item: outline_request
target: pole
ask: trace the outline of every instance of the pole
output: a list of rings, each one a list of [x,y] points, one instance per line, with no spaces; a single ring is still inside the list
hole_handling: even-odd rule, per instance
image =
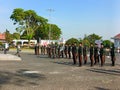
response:
[[[50,22],[51,16],[51,12],[54,12],[54,10],[50,8],[51,9],[46,10],[49,12],[49,43],[50,45],[51,35],[51,26]]]

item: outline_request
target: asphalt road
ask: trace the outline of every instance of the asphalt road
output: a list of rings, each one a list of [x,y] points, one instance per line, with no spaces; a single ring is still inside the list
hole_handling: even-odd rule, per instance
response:
[[[104,66],[102,68],[99,64],[93,67],[90,67],[90,61],[89,59],[87,65],[83,65],[82,67],[78,67],[78,63],[77,65],[73,65],[72,59],[55,59],[47,58],[47,56],[41,55],[34,55],[34,51],[32,52],[21,52],[21,61],[0,61],[0,90],[120,90],[120,56],[118,53],[117,55],[116,66],[112,67],[111,64],[110,58],[107,58],[106,56],[106,61]],[[10,54],[15,54],[15,52],[13,51],[11,52],[7,52]]]

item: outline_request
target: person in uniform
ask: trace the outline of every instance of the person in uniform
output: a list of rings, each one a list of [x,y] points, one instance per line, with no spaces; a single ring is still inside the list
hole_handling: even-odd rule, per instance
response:
[[[112,64],[112,66],[115,66],[115,59],[116,61],[115,53],[115,49],[114,44],[113,44],[110,51],[111,58]]]
[[[17,52],[14,54],[19,56],[18,57],[22,56],[20,55],[21,49],[20,44],[17,44],[16,49],[17,47]]]
[[[61,44],[60,52],[62,57],[63,59],[64,57],[64,44]]]
[[[72,51],[73,59],[73,64],[76,64],[77,60],[77,47],[75,42],[72,47]]]
[[[71,45],[69,43],[68,48],[68,56],[70,60],[71,58]]]
[[[93,66],[94,60],[94,48],[92,42],[90,45],[90,56],[91,66]]]
[[[99,62],[98,59],[99,59],[98,52],[98,44],[95,44],[94,51],[94,62],[95,60],[94,65],[95,65]]]
[[[78,49],[78,53],[79,65],[81,68],[82,64],[82,58],[83,50],[82,43],[80,43]]]
[[[57,48],[58,50],[57,49],[58,53],[58,58],[60,58],[61,53],[60,52],[60,48],[61,48],[59,44]]]
[[[104,45],[102,44],[101,43],[100,54],[101,66],[103,66],[105,62],[105,56]]]
[[[87,49],[86,45],[84,45],[83,50],[83,54],[84,64],[87,64]]]
[[[68,52],[68,45],[66,43],[64,49],[65,58],[69,57],[67,56]]]

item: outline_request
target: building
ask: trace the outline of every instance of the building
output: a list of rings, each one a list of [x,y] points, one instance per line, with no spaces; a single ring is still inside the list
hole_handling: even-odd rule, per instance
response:
[[[4,43],[5,41],[5,33],[0,33],[0,42]]]
[[[120,33],[118,34],[111,39],[114,39],[114,46],[118,49],[120,49]]]
[[[59,40],[40,40],[40,43],[38,43],[42,46],[47,46],[47,45],[52,43],[55,44],[55,43],[62,44],[60,43],[64,44],[65,43],[65,39],[64,41],[62,40],[63,41]],[[13,40],[13,44],[16,46],[17,43],[21,44],[21,46],[28,46],[28,40],[24,40],[20,39],[21,40]],[[33,46],[37,44],[37,40],[30,40],[30,45]]]
[[[28,40],[23,40],[19,39],[21,40],[13,40],[13,43],[16,47],[17,43],[21,44],[21,46],[28,46]],[[37,44],[37,40],[30,40],[30,45],[33,46],[36,44]]]

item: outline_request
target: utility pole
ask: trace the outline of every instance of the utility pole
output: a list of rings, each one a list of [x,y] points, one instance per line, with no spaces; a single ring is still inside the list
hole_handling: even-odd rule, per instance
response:
[[[49,12],[49,43],[50,45],[51,35],[51,22],[50,24],[51,17],[51,13],[54,12],[54,9],[50,9],[52,8],[46,10]]]

